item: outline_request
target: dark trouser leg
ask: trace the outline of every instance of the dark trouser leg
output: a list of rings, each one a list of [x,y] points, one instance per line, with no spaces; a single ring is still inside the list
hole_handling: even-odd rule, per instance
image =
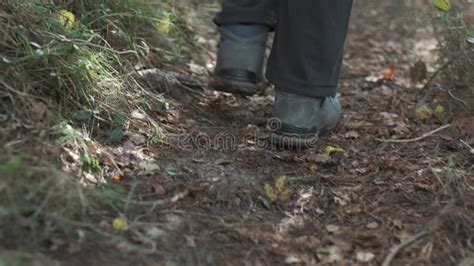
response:
[[[217,14],[214,20],[216,24],[220,26],[219,30],[221,38],[219,44],[214,78],[210,82],[209,87],[216,90],[239,94],[252,95],[256,92],[256,84],[263,79],[263,69],[264,59],[267,37],[269,30],[275,27],[275,12],[276,4],[275,0],[223,0],[221,13]]]
[[[222,11],[217,14],[214,21],[217,25],[234,24],[259,24],[268,26],[270,28],[274,28],[276,22],[275,11],[275,0],[222,0]]]
[[[271,56],[270,55],[267,77],[279,90],[303,96],[318,97],[335,96],[342,62],[344,44],[348,28],[349,21],[353,0],[335,0],[327,1],[305,0],[277,0],[277,14],[278,20],[276,28],[276,34]]]

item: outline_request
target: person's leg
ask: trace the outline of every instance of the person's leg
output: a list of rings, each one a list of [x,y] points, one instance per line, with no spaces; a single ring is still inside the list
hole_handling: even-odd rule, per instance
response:
[[[276,87],[276,96],[274,108],[274,115],[280,122],[273,135],[273,140],[281,144],[296,147],[305,147],[311,145],[318,137],[334,129],[340,121],[342,113],[339,101],[335,98],[343,56],[343,49],[353,2],[352,0],[336,0],[326,1],[304,0],[278,0],[277,13],[278,19],[275,38],[266,76]]]
[[[221,37],[219,44],[214,78],[210,84],[210,88],[217,90],[240,94],[251,95],[256,92],[256,84],[263,79],[263,66],[266,43],[268,32],[275,27],[275,7],[276,2],[273,0],[224,0],[222,4],[222,11],[216,15],[214,22],[219,26],[219,30]]]
[[[214,19],[214,22],[219,26],[234,24],[259,25],[265,25],[270,28],[274,28],[276,20],[275,13],[275,0],[222,0],[222,10],[218,13]]]
[[[303,96],[318,97],[335,96],[343,55],[343,50],[349,22],[353,1],[347,0],[318,1],[312,0],[278,0],[277,13],[278,18],[275,38],[268,66],[267,77],[279,90]]]

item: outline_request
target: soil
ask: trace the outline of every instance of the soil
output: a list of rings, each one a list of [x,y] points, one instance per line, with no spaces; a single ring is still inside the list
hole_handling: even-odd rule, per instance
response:
[[[310,149],[285,151],[265,146],[263,141],[267,120],[272,115],[272,90],[264,87],[256,97],[241,97],[202,89],[194,101],[171,100],[168,112],[152,117],[166,129],[166,143],[158,145],[151,143],[152,132],[139,132],[139,118],[129,134],[129,146],[109,147],[125,175],[118,183],[133,192],[142,204],[132,204],[125,210],[116,210],[129,220],[129,230],[123,233],[108,233],[104,239],[86,240],[75,249],[69,245],[66,251],[62,248],[53,254],[54,260],[64,265],[315,265],[380,265],[398,245],[413,240],[395,253],[391,265],[455,265],[463,261],[468,266],[474,255],[474,187],[473,155],[460,139],[471,145],[472,133],[464,128],[474,121],[467,112],[465,126],[454,123],[451,127],[421,139],[402,143],[392,143],[383,140],[416,138],[445,124],[434,116],[420,122],[415,110],[424,102],[434,106],[436,93],[421,92],[409,79],[411,66],[424,55],[414,53],[419,42],[429,42],[425,31],[414,30],[409,10],[397,7],[397,3],[382,1],[375,6],[356,5],[349,34],[339,92],[344,111],[343,121],[339,129]],[[218,37],[209,20],[196,31],[209,41],[208,46],[212,49]],[[286,175],[286,183],[275,201],[264,187],[275,186],[275,181]],[[194,61],[194,68],[207,69],[205,64],[212,63],[212,51],[202,52]],[[141,173],[129,164],[140,160],[139,153],[152,158]],[[206,75],[198,75],[194,69],[179,69],[180,73],[190,74],[199,83],[207,83]],[[202,17],[209,18],[214,9],[206,9]],[[328,146],[340,151],[327,153]]]

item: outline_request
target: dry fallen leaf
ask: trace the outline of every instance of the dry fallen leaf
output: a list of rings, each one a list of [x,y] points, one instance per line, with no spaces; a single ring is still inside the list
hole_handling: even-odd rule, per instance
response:
[[[356,206],[354,207],[347,207],[349,208],[345,209],[345,213],[355,215],[353,214],[358,214],[362,212],[362,209],[360,207]]]
[[[285,263],[286,264],[297,264],[302,263],[302,260],[301,259],[296,257],[297,256],[288,256],[287,258],[286,256]]]
[[[373,222],[368,224],[367,223],[366,228],[370,229],[374,229],[378,228],[379,225],[377,224],[379,223]]]
[[[383,78],[381,78],[385,81],[388,81],[393,80],[395,76],[397,71],[396,67],[392,66],[390,66],[388,70],[383,74]]]
[[[347,132],[344,136],[345,138],[350,139],[357,139],[361,136],[360,135],[357,131],[351,131]]]
[[[45,114],[48,110],[48,106],[45,104],[41,102],[37,101],[29,107],[28,111],[27,111],[31,118],[31,119],[36,120],[41,120],[44,116]]]
[[[339,231],[340,229],[340,227],[336,225],[330,224],[326,226],[326,230],[331,233],[335,233]]]
[[[279,176],[275,181],[274,187],[271,185],[265,182],[264,189],[267,196],[271,201],[275,201],[278,199],[282,201],[285,201],[289,199],[291,195],[291,190],[287,185],[287,177],[285,176]]]
[[[335,196],[334,197],[334,202],[342,206],[347,206],[351,201],[350,197],[346,194],[341,192],[334,192]]]
[[[364,252],[360,251],[356,253],[356,257],[357,261],[366,263],[372,261],[375,257],[375,255],[373,253],[369,252]]]
[[[327,163],[331,161],[331,157],[329,155],[323,154],[312,154],[314,155],[309,155],[304,158],[309,162],[316,163]]]
[[[185,235],[187,246],[191,248],[195,248],[196,246],[195,240],[194,236],[191,236]]]
[[[388,126],[396,126],[399,122],[400,120],[399,115],[392,113],[385,112],[381,112],[380,114],[384,120],[383,121],[384,124]]]
[[[153,192],[156,194],[161,196],[166,194],[166,191],[162,185],[158,183],[156,183],[152,185],[153,189]]]
[[[328,264],[333,264],[339,262],[341,262],[343,259],[342,251],[339,247],[334,245],[335,246],[325,247],[320,248],[317,250],[318,256],[318,258],[323,262],[321,263],[325,265]]]
[[[133,112],[131,114],[132,118],[140,120],[145,120],[147,116],[147,115],[140,110],[136,109],[138,110],[131,111]]]
[[[397,229],[401,229],[403,228],[403,224],[401,220],[399,219],[395,219],[393,220],[393,224]]]
[[[432,113],[430,108],[426,105],[424,104],[419,106],[418,106],[415,111],[416,118],[421,121],[423,121],[427,120],[431,117]]]

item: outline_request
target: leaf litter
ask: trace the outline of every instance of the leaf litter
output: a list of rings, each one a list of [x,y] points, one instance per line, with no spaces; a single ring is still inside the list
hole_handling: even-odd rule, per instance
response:
[[[393,145],[375,141],[379,136],[397,137],[418,132],[420,127],[433,127],[434,120],[447,117],[449,110],[442,104],[430,106],[430,118],[417,115],[418,100],[415,94],[398,85],[410,82],[406,72],[413,64],[405,58],[410,45],[404,18],[389,20],[379,15],[393,9],[393,3],[386,1],[368,9],[356,6],[345,63],[340,93],[346,114],[341,128],[329,137],[323,138],[313,150],[285,152],[257,147],[259,138],[244,139],[263,126],[254,121],[271,115],[272,97],[262,96],[243,98],[208,91],[192,105],[182,94],[170,103],[166,113],[158,112],[151,118],[165,124],[170,131],[187,133],[217,131],[232,134],[237,142],[231,150],[196,147],[189,149],[167,144],[158,145],[148,141],[155,130],[143,129],[144,124],[150,126],[147,115],[137,108],[133,113],[134,123],[115,136],[114,147],[101,147],[114,158],[104,166],[103,177],[113,179],[133,196],[125,213],[128,219],[118,218],[96,227],[122,238],[116,246],[125,253],[123,260],[116,265],[136,264],[145,260],[138,255],[141,248],[154,261],[167,262],[171,265],[192,264],[223,265],[270,265],[293,264],[309,265],[326,264],[347,265],[354,262],[380,264],[393,248],[417,234],[420,229],[430,229],[432,233],[399,251],[392,264],[424,264],[413,259],[424,256],[436,264],[445,265],[449,256],[459,262],[468,248],[465,236],[474,233],[470,228],[474,210],[473,202],[472,155],[466,145],[455,146],[446,138],[426,138],[409,145]],[[211,19],[215,6],[190,16],[194,27],[199,28],[201,43],[205,49],[215,49],[216,32],[201,19]],[[202,54],[196,55],[189,67],[209,69],[215,58]],[[469,136],[470,124],[460,120],[461,136]],[[166,35],[172,23],[164,21],[156,27]],[[456,162],[450,164],[441,158],[456,154]],[[232,111],[233,107],[252,111],[252,115]],[[103,254],[112,261],[117,254],[112,250]],[[65,164],[80,160],[80,156],[73,155]],[[428,243],[452,243],[446,246],[433,245],[431,249]],[[95,259],[78,253],[86,262]],[[368,88],[366,77],[375,76]],[[443,171],[419,171],[434,167]],[[436,6],[442,10],[448,8],[440,2]],[[82,119],[90,119],[91,113],[84,113]],[[90,245],[106,246],[107,242],[99,242]],[[393,31],[381,30],[382,24]],[[114,164],[123,172],[119,174]],[[128,148],[121,147],[128,141]]]

